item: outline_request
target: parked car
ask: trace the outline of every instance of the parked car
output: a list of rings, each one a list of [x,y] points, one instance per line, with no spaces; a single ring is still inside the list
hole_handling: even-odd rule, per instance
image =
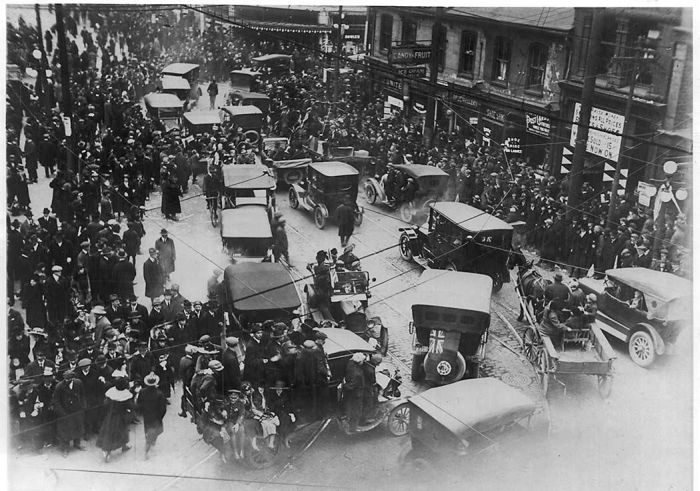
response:
[[[399,247],[401,256],[408,261],[412,260],[424,267],[485,274],[492,278],[494,291],[500,291],[504,282],[509,282],[510,278],[507,266],[512,244],[513,229],[511,225],[485,212],[462,203],[454,202],[438,202],[429,205],[430,209],[428,219],[423,225],[400,228]]]
[[[490,301],[492,286],[492,279],[485,275],[452,271],[443,271],[431,269],[423,272],[416,288],[412,305],[412,321],[409,325],[409,330],[412,335],[412,364],[411,371],[413,380],[425,379],[430,382],[442,385],[453,383],[465,377],[477,378],[488,338],[490,322]]]
[[[199,79],[200,66],[198,64],[186,63],[174,63],[164,67],[161,72],[162,76],[170,76],[183,78],[189,82],[190,86],[193,86],[197,84]]]
[[[160,90],[162,93],[175,95],[183,104],[188,111],[197,103],[199,96],[199,89],[195,84],[194,88],[185,78],[168,75],[169,76],[163,76],[159,82]]]
[[[172,94],[164,93],[149,93],[144,98],[144,102],[148,114],[162,125],[166,132],[170,131],[174,129],[179,129],[181,125],[181,119],[184,113],[184,103],[179,98]]]
[[[252,63],[253,69],[257,70],[268,76],[268,77],[281,75],[290,72],[292,55],[283,54],[268,54],[252,58]]]
[[[319,229],[323,229],[329,217],[335,215],[336,210],[342,202],[347,201],[355,207],[355,225],[358,226],[362,223],[364,210],[356,204],[359,181],[359,174],[357,170],[348,164],[333,161],[311,163],[307,167],[307,174],[305,180],[300,183],[296,183],[291,186],[289,192],[290,207],[295,210],[301,206],[304,210],[313,211],[315,223]]]
[[[230,72],[230,80],[231,86],[234,91],[246,91],[250,92],[258,89],[260,82],[261,72],[249,69],[243,69],[239,70],[234,70]]]
[[[214,110],[207,110],[205,111],[192,111],[184,113],[183,118],[183,128],[185,129],[188,136],[201,135],[199,134],[207,133],[212,134],[215,128],[218,128],[221,124],[221,118],[218,111]]]
[[[254,106],[261,110],[263,114],[263,118],[266,118],[270,112],[270,98],[264,94],[255,92],[239,91],[233,91],[228,94],[227,105],[232,106]]]
[[[597,297],[599,326],[603,331],[627,344],[630,357],[638,366],[649,367],[675,343],[681,330],[692,325],[692,282],[673,274],[644,268],[618,268],[607,270],[605,279],[583,278],[579,280],[581,289],[587,294],[594,293]],[[638,299],[634,299],[636,291]]]

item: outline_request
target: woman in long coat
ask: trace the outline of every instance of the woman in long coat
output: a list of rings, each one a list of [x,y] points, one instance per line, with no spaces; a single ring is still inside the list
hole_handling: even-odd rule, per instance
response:
[[[104,458],[105,462],[108,462],[112,451],[121,448],[123,453],[132,448],[128,445],[129,439],[129,426],[131,419],[131,413],[133,406],[132,395],[129,389],[129,384],[127,378],[121,378],[116,381],[115,386],[107,390],[105,394],[105,416],[96,442],[97,446],[103,450]]]
[[[162,184],[162,199],[161,210],[166,219],[174,219],[176,214],[181,213],[181,209],[179,197],[180,195],[180,188],[173,176],[164,180]]]
[[[145,449],[145,459],[148,459],[148,453],[155,444],[158,436],[163,433],[163,425],[162,420],[166,413],[167,406],[165,397],[161,391],[157,388],[159,381],[159,377],[154,374],[149,374],[144,379],[144,388],[141,389],[137,398],[137,405],[143,417],[146,444]]]

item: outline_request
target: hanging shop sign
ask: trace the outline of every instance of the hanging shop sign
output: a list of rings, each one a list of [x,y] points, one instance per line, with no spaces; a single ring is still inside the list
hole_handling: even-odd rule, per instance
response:
[[[518,137],[507,137],[504,142],[505,151],[511,154],[522,154],[521,139]]]
[[[425,64],[429,63],[431,58],[431,47],[422,45],[411,45],[409,46],[398,46],[390,48],[389,57],[389,62],[393,64],[401,64],[408,65]]]
[[[652,198],[656,195],[657,191],[656,187],[651,184],[641,181],[639,181],[637,186],[638,202],[640,205],[648,207],[651,206],[651,202]]]
[[[550,134],[550,130],[551,126],[549,118],[545,116],[530,113],[526,113],[525,117],[526,123],[526,129],[527,133],[529,133],[546,138],[549,138]]]
[[[586,148],[587,152],[604,158],[614,162],[618,161],[625,121],[624,116],[594,107],[591,109],[590,126]],[[578,124],[573,124],[572,129],[570,143],[574,147],[576,142],[578,129]],[[580,115],[581,104],[577,102],[574,109],[573,123],[578,123]]]
[[[405,67],[397,67],[396,72],[401,76],[409,78],[422,78],[426,76],[427,70],[425,66],[407,66]]]

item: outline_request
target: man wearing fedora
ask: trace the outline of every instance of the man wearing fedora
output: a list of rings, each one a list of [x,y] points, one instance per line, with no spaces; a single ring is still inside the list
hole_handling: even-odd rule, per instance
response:
[[[137,397],[137,405],[143,417],[145,438],[146,442],[144,456],[146,460],[149,458],[149,452],[156,443],[157,437],[163,433],[163,419],[167,410],[166,398],[158,388],[160,380],[157,374],[151,373],[144,378],[144,386],[140,391]]]
[[[53,361],[47,359],[46,352],[44,348],[40,348],[35,351],[35,359],[25,367],[25,376],[34,381],[43,375],[45,368],[55,369],[55,365]]]
[[[117,263],[113,266],[114,284],[116,293],[124,298],[134,294],[134,282],[136,275],[136,270],[134,264],[128,260],[127,254],[122,248],[117,253]]]
[[[94,332],[94,344],[96,348],[100,347],[103,341],[104,333],[107,329],[111,327],[111,323],[107,317],[107,313],[105,308],[101,305],[97,305],[91,310],[94,320],[93,328]]]
[[[53,396],[56,388],[55,373],[55,369],[46,365],[44,371],[37,387],[38,399],[43,405],[41,414],[42,418],[42,429],[41,433],[43,445],[50,445],[55,444],[56,435],[55,432],[55,413],[53,405]]]
[[[236,351],[239,341],[237,337],[230,336],[225,339],[226,348],[222,353],[222,364],[224,368],[223,377],[223,387],[224,393],[228,393],[229,390],[240,390],[242,380],[241,379],[240,363]]]
[[[70,443],[73,442],[73,447],[79,450],[84,450],[80,443],[84,433],[84,411],[86,407],[85,395],[82,382],[76,378],[75,372],[69,370],[63,373],[63,379],[56,387],[53,397],[53,406],[57,417],[56,424],[56,428],[57,438],[64,457],[68,455]]]
[[[70,282],[62,275],[63,267],[56,265],[51,268],[52,275],[46,280],[45,287],[45,296],[47,307],[48,320],[55,325],[62,322],[70,310]]]
[[[165,281],[168,281],[171,273],[175,271],[175,266],[176,254],[174,242],[171,238],[168,237],[168,231],[163,228],[160,233],[160,238],[156,240],[154,247],[158,252],[159,258]]]
[[[143,274],[145,282],[145,296],[153,299],[162,295],[165,281],[164,273],[158,258],[158,251],[154,248],[149,248],[149,258],[144,262],[143,269]]]
[[[100,421],[100,407],[103,401],[102,397],[104,393],[103,383],[99,381],[99,376],[93,366],[93,360],[87,357],[79,360],[76,375],[77,379],[82,382],[85,398],[86,405],[85,412],[85,438],[86,440],[99,431]]]
[[[123,319],[126,317],[126,313],[122,307],[120,298],[118,294],[113,293],[108,296],[109,305],[105,308],[106,314],[107,319],[111,322],[118,318]]]

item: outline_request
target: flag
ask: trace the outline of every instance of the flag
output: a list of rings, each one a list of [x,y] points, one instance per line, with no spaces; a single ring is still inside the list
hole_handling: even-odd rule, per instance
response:
[[[443,352],[443,347],[445,339],[445,332],[441,330],[431,329],[430,339],[428,352],[438,354]]]

